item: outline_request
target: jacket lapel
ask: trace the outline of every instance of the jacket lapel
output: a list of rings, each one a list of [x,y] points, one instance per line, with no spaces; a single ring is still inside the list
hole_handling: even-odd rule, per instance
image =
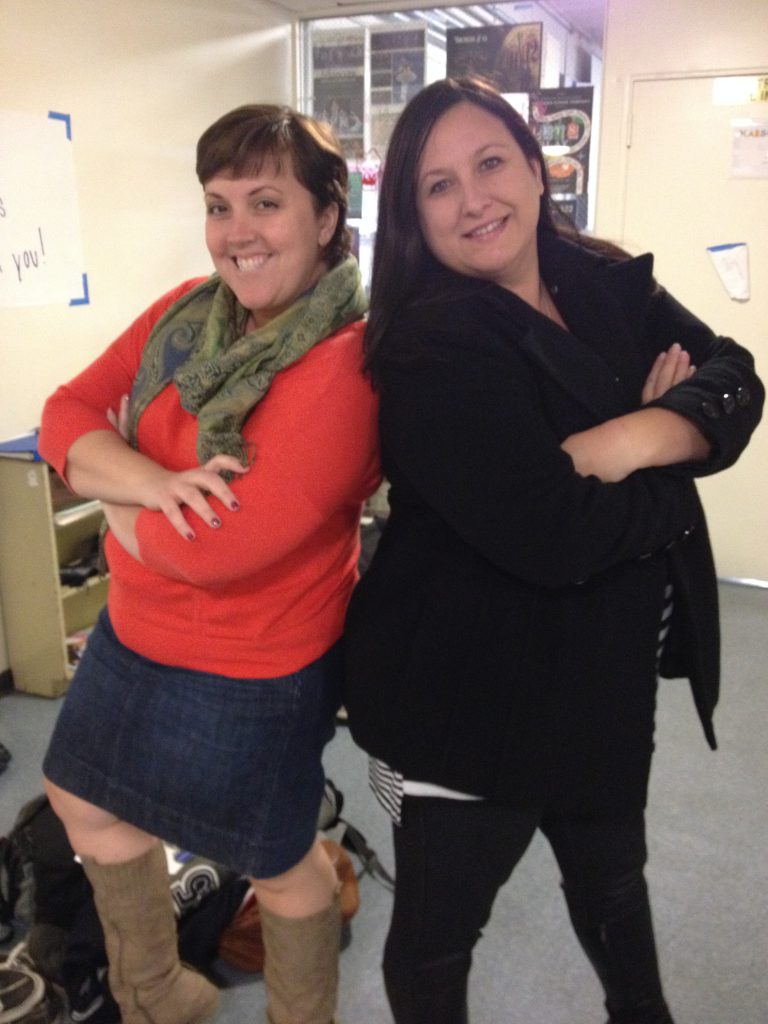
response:
[[[592,414],[602,420],[620,415],[638,407],[640,392],[646,374],[638,344],[638,330],[651,289],[653,260],[650,254],[618,263],[608,263],[558,239],[543,248],[542,271],[569,329],[565,331],[555,323],[535,313],[519,343],[524,352],[566,392]]]
[[[551,322],[531,326],[519,341],[520,347],[534,363],[557,382],[561,388],[598,419],[602,420],[619,415],[626,410],[626,404],[611,367],[587,344]]]

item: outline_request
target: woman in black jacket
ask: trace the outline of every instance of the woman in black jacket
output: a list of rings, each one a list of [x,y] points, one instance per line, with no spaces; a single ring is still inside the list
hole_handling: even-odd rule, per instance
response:
[[[553,845],[573,926],[604,987],[610,1024],[668,1024],[673,1021],[661,990],[644,871],[646,856],[644,813],[653,742],[657,675],[688,676],[707,739],[715,747],[712,718],[718,690],[719,655],[716,581],[706,526],[693,478],[724,469],[736,460],[760,418],[764,393],[747,350],[716,335],[653,282],[651,255],[633,259],[610,245],[580,239],[559,221],[549,194],[542,151],[524,121],[492,88],[468,78],[434,83],[409,102],[392,135],[383,179],[367,342],[368,367],[379,390],[383,469],[390,483],[391,515],[372,565],[354,594],[347,621],[346,706],[354,739],[372,755],[374,787],[395,819],[397,890],[384,961],[387,991],[397,1024],[460,1024],[467,1021],[467,983],[472,951],[498,892],[539,827]]]

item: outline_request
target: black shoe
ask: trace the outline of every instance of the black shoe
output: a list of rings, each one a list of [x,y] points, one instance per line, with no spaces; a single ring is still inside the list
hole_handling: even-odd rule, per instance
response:
[[[612,1014],[606,1022],[606,1024],[639,1024],[674,1024],[673,1018],[665,1004],[660,1007],[654,1006],[653,1008],[641,1009],[622,1015],[623,1014],[616,1015]]]

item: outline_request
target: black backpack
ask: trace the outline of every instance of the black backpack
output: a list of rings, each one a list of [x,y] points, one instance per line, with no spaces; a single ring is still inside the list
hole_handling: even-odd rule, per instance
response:
[[[46,796],[40,794],[22,807],[8,836],[0,839],[0,924],[5,942],[14,935],[16,921],[28,928],[37,923],[57,928],[67,928],[78,907],[89,896],[90,888],[81,866],[76,862],[64,828],[54,813]]]

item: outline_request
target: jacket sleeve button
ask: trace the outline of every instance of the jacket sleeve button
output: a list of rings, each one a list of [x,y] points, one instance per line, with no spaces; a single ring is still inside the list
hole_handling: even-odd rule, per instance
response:
[[[722,407],[726,415],[731,415],[734,411],[736,407],[736,398],[731,393],[727,393],[722,396],[722,402],[721,400]]]
[[[709,400],[704,400],[701,404],[701,410],[705,416],[711,419],[716,419],[720,417],[720,412],[715,404]]]
[[[742,386],[736,390],[736,402],[741,407],[745,407],[751,402],[751,394],[749,388]]]

